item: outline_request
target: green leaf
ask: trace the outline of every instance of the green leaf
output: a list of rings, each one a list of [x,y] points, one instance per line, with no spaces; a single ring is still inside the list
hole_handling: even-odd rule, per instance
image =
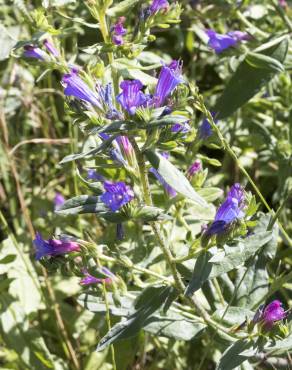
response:
[[[80,214],[94,213],[103,218],[111,222],[118,223],[124,222],[129,219],[129,215],[126,214],[122,211],[118,212],[114,212],[110,211],[104,203],[100,201],[100,198],[96,196],[82,195],[75,197],[68,200],[54,212],[54,213],[65,216],[71,215]]]
[[[146,325],[147,321],[158,309],[165,301],[170,293],[171,287],[159,286],[161,287],[155,287],[147,287],[137,298],[136,305],[136,309],[127,319],[120,322],[112,327],[110,331],[102,338],[97,347],[97,351],[101,351],[111,344],[117,340],[128,338],[135,335]]]
[[[74,154],[71,154],[63,158],[59,163],[60,164],[62,164],[70,162],[78,159],[87,158],[87,159],[105,150],[110,146],[112,142],[116,137],[118,135],[115,135],[105,141],[100,145],[98,147],[86,152]]]
[[[191,319],[186,319],[183,315],[170,311],[166,316],[160,315],[155,315],[149,320],[150,322],[144,328],[144,330],[153,334],[157,336],[163,336],[177,340],[182,340],[187,341],[191,340],[203,330],[207,326],[203,324]]]
[[[195,319],[186,318],[184,315],[177,310],[174,311],[171,306],[166,315],[164,314],[155,313],[146,321],[146,326],[142,329],[158,336],[163,336],[176,339],[177,340],[183,340],[187,341],[192,339],[203,330],[207,326]],[[138,292],[130,292],[132,296],[131,297],[125,296],[120,296],[120,306],[115,305],[112,293],[107,293],[110,313],[115,316],[121,317],[122,316],[129,316],[133,311],[134,300]],[[103,299],[94,295],[88,294],[83,294],[78,297],[78,303],[82,305],[85,308],[95,313],[106,313],[106,306]],[[153,291],[149,290],[143,297],[141,301],[147,304],[147,299],[151,299]],[[165,306],[169,299],[173,299],[173,295],[171,289],[165,301]]]
[[[118,3],[118,4],[113,7],[108,9],[106,12],[107,15],[111,17],[115,17],[122,16],[128,13],[131,9],[133,7],[137,4],[138,4],[140,0],[125,0]]]
[[[291,351],[292,347],[292,337],[290,334],[290,336],[284,339],[278,340],[276,342],[273,346],[269,347],[265,347],[264,350],[266,352],[273,353],[273,355],[280,355]]]
[[[209,208],[207,202],[200,196],[197,193],[193,188],[190,183],[181,171],[180,171],[165,158],[151,150],[146,150],[145,154],[147,158],[152,165],[169,185],[175,189],[179,193],[190,199],[194,202],[200,206]]]
[[[274,77],[276,73],[283,71],[284,68],[282,64],[284,62],[288,48],[288,42],[287,37],[281,37],[265,44],[251,53],[247,54],[230,80],[218,101],[214,109],[215,112],[218,112],[217,119],[223,119],[229,116],[259,92],[263,85],[269,82]]]
[[[212,202],[216,200],[222,196],[224,192],[223,191],[222,189],[213,187],[209,187],[211,188],[202,188],[197,190],[197,193],[202,197],[208,202]]]
[[[1,46],[0,51],[0,61],[7,59],[9,56],[16,43],[20,33],[21,29],[19,26],[4,27],[4,25],[0,23],[0,42]]]
[[[158,127],[166,126],[176,124],[181,123],[181,124],[187,121],[188,119],[187,117],[180,115],[169,115],[161,118],[151,120],[147,125],[147,128]]]
[[[252,347],[252,342],[248,342],[244,340],[239,340],[233,344],[229,347],[227,349],[223,354],[216,368],[216,370],[230,370],[234,369],[240,365],[245,361],[246,361],[248,357],[241,355],[242,353],[243,352]]]
[[[158,220],[162,220],[171,219],[171,217],[165,214],[163,210],[157,207],[148,206],[144,206],[133,210],[133,214],[132,215],[134,219],[138,219],[142,220],[146,222]]]
[[[225,308],[223,309],[219,309],[217,310],[213,313],[212,318],[223,325],[229,326],[233,326],[235,325],[237,326],[243,323],[246,319],[247,318],[252,319],[254,315],[254,312],[248,309],[246,309],[242,307],[229,306],[227,312],[225,313]],[[223,319],[222,318],[223,314],[225,314]]]
[[[9,254],[7,255],[1,259],[0,260],[0,264],[8,264],[14,261],[17,257],[15,254]]]
[[[207,252],[203,252],[198,258],[195,265],[191,280],[186,289],[186,295],[191,295],[201,287],[204,282],[230,271],[239,266],[251,257],[261,248],[269,242],[272,238],[272,232],[261,232],[241,240],[235,245],[230,246],[226,245],[224,246],[224,250],[217,251],[217,248],[211,249]],[[210,253],[215,251],[215,254]]]

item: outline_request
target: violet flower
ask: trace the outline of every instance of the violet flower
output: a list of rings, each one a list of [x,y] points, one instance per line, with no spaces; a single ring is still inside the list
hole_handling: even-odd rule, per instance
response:
[[[273,327],[274,323],[283,319],[287,316],[282,306],[282,303],[278,300],[274,300],[269,304],[265,307],[262,318],[265,328],[269,330]]]
[[[202,165],[200,160],[195,160],[188,169],[187,172],[187,177],[190,179],[191,178],[197,173],[202,170]]]
[[[167,10],[169,8],[169,4],[167,0],[153,0],[151,6],[150,5],[150,10],[151,14],[153,14],[157,12],[162,9],[165,10]]]
[[[87,172],[87,179],[91,180],[100,181],[104,181],[104,177],[102,175],[98,174],[96,170],[92,169],[89,169]]]
[[[41,60],[46,60],[48,57],[46,53],[38,47],[34,45],[25,45],[24,48],[24,56],[29,58],[33,58]]]
[[[53,55],[54,57],[58,58],[60,55],[58,49],[57,50],[55,46],[54,46],[52,42],[51,42],[47,39],[45,39],[43,43],[49,53]]]
[[[119,21],[112,27],[111,31],[113,32],[112,39],[115,45],[122,45],[124,42],[123,37],[127,32],[127,31],[123,26],[124,21],[125,23],[125,17],[121,17],[117,20]]]
[[[54,202],[55,210],[56,210],[62,206],[65,202],[65,199],[61,193],[57,192],[56,191],[55,196],[53,202]]]
[[[233,221],[240,219],[244,217],[243,209],[245,204],[244,202],[245,200],[244,191],[240,184],[236,183],[231,188],[225,200],[222,204],[218,209],[216,213],[214,222],[209,226],[205,233],[205,234],[210,236],[217,234],[221,234],[225,232]]]
[[[174,60],[167,66],[167,65],[162,66],[153,98],[153,102],[156,107],[159,107],[163,105],[167,97],[171,94],[178,84],[183,83],[184,81],[181,75],[182,73],[182,62]]]
[[[72,69],[70,73],[64,75],[62,79],[62,82],[65,87],[64,92],[66,96],[74,96],[75,98],[83,100],[88,102],[95,106],[96,106],[100,109],[102,109],[102,107],[97,95],[78,75],[78,71],[76,69]]]
[[[126,204],[130,202],[134,197],[134,193],[131,187],[127,185],[123,182],[115,182],[105,181],[104,183],[104,187],[105,191],[101,196],[100,198],[103,203],[113,211],[116,211]]]
[[[104,103],[106,112],[106,118],[113,120],[114,119],[122,119],[123,115],[116,109],[113,103],[112,94],[112,85],[113,84],[109,83],[104,86],[100,85],[96,87],[101,101]]]
[[[232,31],[228,33],[225,35],[217,33],[213,30],[206,30],[206,34],[207,34],[209,38],[208,45],[211,48],[218,54],[231,47],[235,46],[240,42],[244,40],[248,40],[251,38],[250,37],[247,33],[239,31]]]
[[[108,284],[109,283],[111,283],[114,278],[115,280],[115,275],[106,268],[105,267],[101,267],[103,268],[101,269],[104,274],[108,276],[107,278],[97,278],[91,275],[85,269],[83,272],[85,276],[80,282],[81,285],[86,285],[99,284],[104,282]]]
[[[147,99],[145,95],[141,90],[143,86],[141,82],[138,80],[125,80],[121,82],[120,86],[123,91],[117,96],[117,100],[122,107],[131,115],[135,114],[137,108],[142,106],[146,103]]]
[[[53,239],[45,240],[42,237],[40,233],[36,233],[36,236],[33,242],[36,252],[35,256],[36,260],[38,260],[46,256],[55,256],[64,254],[80,250],[80,246],[75,242],[64,240]]]
[[[185,134],[189,132],[191,128],[188,122],[189,121],[185,121],[187,122],[179,123],[172,125],[171,130],[172,132],[177,133],[181,133]]]
[[[211,136],[213,131],[208,119],[206,118],[205,118],[199,127],[199,138],[203,140],[204,140]],[[215,112],[211,112],[212,117],[214,118],[216,114]],[[216,124],[219,122],[216,120],[214,120],[215,124]]]
[[[278,300],[274,300],[265,307],[265,309],[262,305],[257,311],[252,321],[255,323],[262,323],[265,329],[270,330],[271,330],[275,323],[284,319],[287,315],[287,314],[284,309],[283,310],[282,303]]]

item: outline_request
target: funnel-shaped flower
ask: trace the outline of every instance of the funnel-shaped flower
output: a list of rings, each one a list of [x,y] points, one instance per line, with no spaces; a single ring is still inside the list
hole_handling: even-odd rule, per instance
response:
[[[91,275],[85,269],[83,272],[85,277],[80,281],[80,284],[83,285],[90,285],[94,284],[107,283],[107,284],[112,282],[112,280],[116,278],[114,274],[106,268],[105,267],[101,267],[103,268],[101,269],[104,274],[108,276],[107,278],[97,278]]]
[[[72,69],[70,73],[64,75],[62,79],[62,82],[65,87],[64,92],[66,96],[74,96],[75,98],[83,100],[88,102],[95,106],[96,106],[100,109],[102,109],[101,104],[96,93],[92,90],[90,88],[78,75],[78,73],[76,69]]]
[[[46,60],[48,57],[48,55],[42,50],[38,47],[34,45],[25,45],[24,48],[24,56],[29,58],[33,58],[41,60]]]
[[[245,196],[244,195],[244,191],[240,184],[236,183],[231,188],[227,195],[226,199],[219,208],[216,213],[214,222],[210,225],[206,231],[206,235],[212,235],[224,233],[230,224],[234,221],[243,217],[244,217],[244,212],[243,212]]]
[[[282,303],[278,300],[274,300],[269,304],[265,307],[264,312],[263,310],[262,320],[266,329],[270,329],[273,327],[274,323],[283,319],[287,316],[282,306]]]
[[[52,42],[47,39],[43,41],[45,42],[43,43],[49,53],[53,55],[54,57],[58,58],[60,55],[58,49],[57,50],[55,46],[54,46]]]
[[[33,242],[36,252],[35,256],[36,260],[38,260],[43,257],[48,256],[55,256],[64,254],[80,250],[78,243],[70,241],[64,240],[53,239],[45,240],[42,237],[40,233],[36,233],[36,237]]]
[[[178,61],[174,60],[168,65],[164,65],[161,69],[154,95],[153,102],[156,107],[159,107],[163,105],[167,97],[171,94],[178,84],[183,83],[184,81],[181,75],[182,73],[182,63]]]
[[[65,203],[65,199],[61,193],[57,192],[55,193],[54,202],[55,210],[56,210]]]
[[[208,119],[206,118],[205,118],[199,127],[199,138],[203,140],[204,140],[211,136],[212,134],[212,128],[210,124]],[[213,118],[214,118],[216,114],[215,112],[211,112]],[[217,122],[219,121],[215,120],[215,124],[219,123]]]
[[[208,45],[211,48],[218,54],[231,47],[233,47],[237,45],[241,41],[250,39],[250,37],[247,33],[239,31],[232,31],[226,34],[227,35],[217,33],[213,30],[206,30],[206,33],[209,38]]]
[[[137,108],[144,105],[146,103],[147,99],[145,95],[141,90],[143,86],[141,82],[138,80],[124,80],[120,85],[122,92],[117,96],[117,100],[126,111],[131,115],[135,114]]]
[[[195,160],[188,169],[187,172],[187,176],[188,178],[192,178],[196,173],[202,170],[202,165],[200,160]]]
[[[167,0],[153,0],[151,5],[150,8],[151,14],[153,14],[157,12],[161,9],[167,10],[169,6],[169,4]]]
[[[101,201],[106,204],[106,206],[110,208],[112,211],[116,211],[122,207],[124,205],[130,202],[134,197],[134,193],[131,187],[127,185],[123,182],[113,182],[105,181],[104,183],[104,187],[105,191],[101,196]]]

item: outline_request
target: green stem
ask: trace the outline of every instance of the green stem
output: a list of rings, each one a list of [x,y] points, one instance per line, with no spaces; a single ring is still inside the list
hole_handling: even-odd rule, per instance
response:
[[[289,18],[282,7],[280,6],[278,1],[274,0],[272,0],[272,3],[275,9],[279,15],[286,25],[290,34],[292,31],[292,24]]]
[[[178,291],[183,299],[187,301],[190,306],[193,307],[204,320],[206,324],[221,332],[221,335],[224,335],[229,340],[234,341],[237,337],[229,332],[228,330],[220,325],[216,322],[212,320],[208,313],[201,304],[195,295],[192,297],[186,297],[184,293],[185,293],[185,286],[178,272],[176,267],[176,263],[168,246],[167,246],[163,237],[156,222],[150,222],[151,226],[159,244],[166,260],[170,268],[175,282],[175,286]],[[143,193],[143,197],[146,205],[152,206],[152,201],[147,171],[144,156],[137,144],[134,138],[129,138],[132,144],[138,161],[140,172],[140,177]]]
[[[99,22],[101,32],[105,43],[109,43],[111,42],[110,35],[108,28],[104,9],[100,9],[97,14]],[[115,96],[118,95],[119,91],[118,78],[117,72],[113,65],[114,61],[114,56],[112,52],[107,52],[109,62],[111,66],[114,89]]]
[[[268,211],[274,214],[274,212],[269,205],[259,189],[248,173],[245,169],[240,163],[239,160],[229,144],[225,139],[222,134],[219,128],[215,123],[213,118],[210,112],[206,107],[204,103],[203,97],[199,94],[198,98],[204,113],[212,127],[212,128],[217,135],[224,149],[231,157],[234,160],[242,174],[246,177],[256,193]],[[283,241],[287,243],[292,248],[292,241],[282,225],[278,222],[281,234]]]

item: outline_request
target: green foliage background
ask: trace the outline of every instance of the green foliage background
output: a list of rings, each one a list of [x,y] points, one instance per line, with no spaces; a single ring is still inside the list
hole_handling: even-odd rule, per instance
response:
[[[89,72],[98,77],[103,74],[104,64],[98,48],[102,40],[98,25],[83,1],[51,0],[46,1],[0,0],[0,212],[0,369],[82,369],[86,370],[113,369],[109,346],[103,349],[101,340],[107,332],[104,303],[101,290],[84,297],[78,278],[66,267],[56,273],[53,264],[45,267],[34,261],[32,241],[36,229],[46,237],[62,233],[94,241],[100,245],[109,244],[112,252],[119,257],[119,268],[114,268],[131,293],[129,297],[116,292],[109,294],[109,303],[113,326],[126,313],[138,292],[145,287],[146,277],[132,270],[132,263],[167,278],[167,271],[152,234],[139,235],[138,223],[127,224],[128,239],[117,252],[113,241],[115,229],[93,214],[63,217],[54,213],[53,199],[57,190],[68,198],[89,192],[78,176],[84,169],[72,161],[60,165],[62,158],[74,153],[86,152],[96,145],[73,120],[64,106],[64,98],[60,70],[44,70],[41,63],[21,58],[21,49],[14,49],[17,42],[30,39],[40,29],[45,29],[58,38],[68,61],[87,64]],[[220,146],[220,142],[214,138],[201,148],[198,156],[208,172],[206,197],[217,206],[222,200],[222,189],[239,180],[249,190],[254,190],[239,170],[239,163],[246,169],[273,210],[281,209],[279,219],[287,233],[291,235],[292,139],[292,91],[291,86],[292,56],[290,40],[292,8],[281,9],[275,1],[242,1],[239,7],[232,1],[217,0],[196,2],[179,1],[183,9],[180,23],[167,28],[156,27],[151,31],[155,37],[142,54],[128,53],[128,59],[138,58],[145,66],[163,61],[182,58],[184,73],[190,83],[196,84],[209,109],[221,107],[220,131],[238,157],[238,163]],[[268,297],[280,298],[288,309],[291,304],[291,244],[279,238],[277,226],[268,236],[265,229],[270,216],[262,216],[257,226],[259,233],[252,242],[246,241],[246,255],[243,259],[241,246],[237,244],[225,270],[220,261],[212,270],[212,279],[217,278],[225,297],[214,294],[216,287],[206,274],[207,264],[205,255],[200,256],[198,273],[199,279],[192,275],[193,266],[180,266],[182,275],[190,282],[191,293],[201,287],[216,320],[234,292],[234,288],[247,270],[243,283],[236,293],[229,314],[224,318],[228,327],[241,324]],[[133,330],[133,337],[123,331],[117,335],[127,338],[114,344],[117,369],[214,369],[226,347],[225,339],[212,330],[207,331],[202,320],[186,319],[177,308],[169,311],[169,327],[163,329],[155,321],[146,323],[149,314],[138,308],[145,303],[156,313],[155,304],[171,296],[170,287],[149,287],[135,304],[136,316],[127,330]],[[177,207],[172,239],[177,254],[182,256],[188,242],[200,232],[201,218],[212,220],[215,213],[190,208],[186,210]],[[207,48],[203,30],[211,28],[223,33],[234,29],[248,30],[253,37],[245,46],[217,56]],[[242,369],[291,368],[291,338],[287,337],[284,345],[277,344],[268,359],[252,354],[249,362],[239,363]],[[286,59],[272,50],[268,55],[280,61],[261,65],[259,59],[244,59],[244,48],[254,51],[271,38],[276,39],[285,35],[288,42]],[[177,149],[176,167],[187,168],[194,158],[185,158],[183,150]],[[134,10],[127,12],[127,24],[134,27],[141,1],[136,1]],[[168,201],[161,188],[155,187],[153,196],[158,206]],[[224,356],[219,369],[228,370],[232,359],[237,359],[238,350],[234,356]],[[111,174],[122,180],[126,176],[123,170],[113,171],[105,167],[103,174]],[[195,130],[204,116],[198,108],[193,123]],[[253,259],[259,248],[268,243],[265,255]],[[187,218],[192,234],[186,232],[180,216]],[[122,74],[132,70],[122,65],[118,70]],[[232,270],[247,261],[242,270]],[[158,323],[165,313],[157,313]],[[98,342],[102,350],[95,352]],[[103,158],[97,164],[102,168]],[[262,204],[260,211],[267,211]],[[250,65],[257,69],[250,71]],[[92,164],[89,160],[83,166]]]

